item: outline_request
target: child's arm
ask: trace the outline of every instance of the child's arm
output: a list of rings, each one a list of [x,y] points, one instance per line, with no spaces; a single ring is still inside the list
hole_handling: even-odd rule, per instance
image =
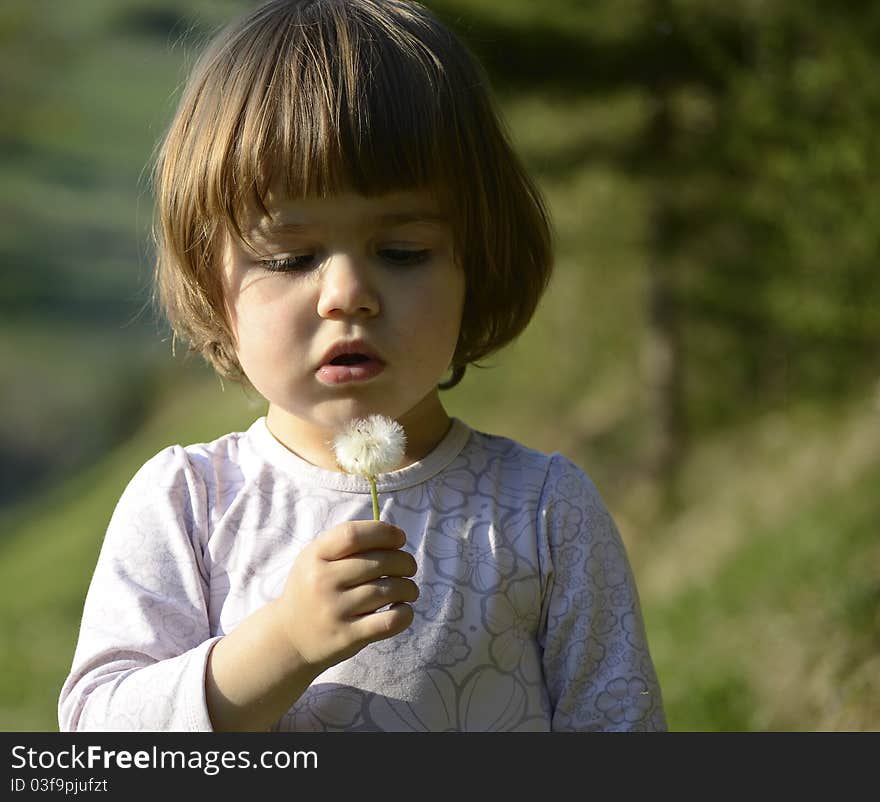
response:
[[[402,531],[383,522],[355,521],[329,529],[301,552],[292,569],[281,597],[253,614],[215,645],[209,656],[206,674],[207,703],[214,730],[260,730],[268,728],[284,713],[322,671],[356,653],[368,643],[396,635],[411,624],[414,615],[407,602],[415,601],[419,593],[414,583],[406,578],[416,573],[415,558],[399,549],[406,541]]]
[[[209,589],[201,539],[208,528],[208,487],[189,462],[184,450],[176,446],[160,452],[139,470],[125,489],[110,521],[86,598],[75,656],[59,698],[59,726],[62,731],[88,730],[117,731],[123,730],[186,731],[211,729],[204,699],[204,678],[207,655],[213,645],[208,616]]]
[[[346,623],[342,621],[345,611],[358,610],[412,600],[418,594],[412,581],[402,578],[415,572],[413,557],[397,549],[404,537],[400,531],[382,522],[357,522],[330,530],[299,554],[282,597],[248,617],[225,637],[212,637],[209,617],[210,573],[204,555],[209,522],[209,498],[217,493],[192,466],[184,450],[176,447],[160,453],[139,471],[122,495],[107,531],[85,605],[76,653],[59,698],[60,730],[120,730],[183,731],[236,728],[266,728],[285,711],[323,668],[369,641],[394,634],[409,624],[412,614],[406,604]],[[383,573],[396,579],[372,582]],[[326,606],[335,599],[339,607]]]
[[[636,585],[622,540],[614,522],[592,482],[571,462],[555,457],[548,476],[541,507],[544,548],[542,577],[544,588],[542,645],[544,668],[553,707],[552,729],[558,730],[666,730],[661,693],[647,643]]]

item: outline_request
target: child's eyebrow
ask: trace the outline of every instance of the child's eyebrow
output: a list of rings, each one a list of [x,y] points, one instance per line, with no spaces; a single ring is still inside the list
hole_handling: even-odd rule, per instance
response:
[[[374,218],[374,222],[384,225],[394,225],[412,223],[425,223],[441,225],[449,223],[449,217],[441,213],[416,211],[417,212],[405,212],[399,213],[395,212],[383,214]]]
[[[382,214],[369,218],[366,222],[373,225],[401,225],[415,223],[435,225],[448,225],[450,221],[448,216],[436,212],[420,211],[412,212],[391,212]],[[262,221],[255,230],[261,235],[294,234],[308,231],[321,227],[321,223],[307,223],[295,221]]]

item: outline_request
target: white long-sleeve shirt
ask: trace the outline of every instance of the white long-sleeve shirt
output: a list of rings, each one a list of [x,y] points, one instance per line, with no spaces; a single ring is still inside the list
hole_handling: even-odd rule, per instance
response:
[[[445,438],[424,460],[378,478],[382,519],[403,529],[418,566],[414,624],[401,634],[373,644],[321,674],[273,728],[283,731],[430,731],[665,730],[661,696],[645,636],[637,592],[622,540],[594,486],[581,470],[561,455],[546,456],[507,439],[478,433],[455,419]],[[62,730],[211,730],[203,680],[212,644],[258,609],[279,595],[298,552],[321,532],[345,521],[373,517],[367,480],[315,467],[290,452],[273,437],[262,417],[245,432],[229,434],[209,444],[166,448],[143,466],[123,492],[108,529],[88,593],[72,668],[59,697],[59,723]]]

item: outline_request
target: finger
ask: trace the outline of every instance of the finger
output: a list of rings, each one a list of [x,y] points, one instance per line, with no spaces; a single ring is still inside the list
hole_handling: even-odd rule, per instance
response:
[[[361,643],[365,644],[389,638],[402,632],[412,624],[414,617],[414,613],[411,606],[405,603],[399,603],[385,609],[363,615],[357,618],[352,624],[352,631]]]
[[[361,554],[332,562],[330,566],[336,587],[343,590],[366,583],[384,576],[403,577],[411,577],[417,573],[417,564],[415,558],[410,554],[401,550],[382,550],[365,552]]]
[[[408,579],[397,577],[383,577],[376,580],[348,590],[343,596],[341,611],[343,615],[352,616],[358,616],[376,611],[383,607],[403,603],[411,603],[416,601],[419,596],[419,590],[416,584]]]
[[[366,551],[378,549],[398,549],[406,543],[406,536],[402,529],[381,521],[351,521],[323,532],[315,542],[316,554],[327,561],[337,560]]]

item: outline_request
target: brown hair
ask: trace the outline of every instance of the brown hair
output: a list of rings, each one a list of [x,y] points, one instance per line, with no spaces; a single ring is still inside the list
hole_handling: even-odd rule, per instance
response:
[[[539,192],[524,171],[491,100],[484,71],[460,41],[421,4],[396,0],[271,0],[235,22],[215,38],[197,62],[159,152],[154,172],[157,299],[175,333],[226,377],[243,379],[224,306],[217,260],[221,238],[228,229],[242,238],[241,217],[250,204],[262,209],[271,179],[281,176],[291,197],[328,196],[347,189],[366,195],[409,189],[433,190],[451,217],[456,255],[466,274],[466,292],[460,336],[453,359],[453,385],[466,366],[510,342],[526,327],[549,280],[552,263],[550,220]]]

